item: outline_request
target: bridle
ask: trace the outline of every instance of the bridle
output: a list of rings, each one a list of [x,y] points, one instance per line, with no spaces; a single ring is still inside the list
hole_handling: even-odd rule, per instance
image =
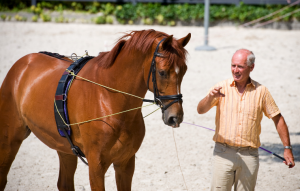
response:
[[[155,104],[160,106],[163,113],[168,107],[177,102],[182,101],[182,94],[172,95],[161,96],[157,87],[156,76],[156,64],[155,59],[158,55],[158,57],[162,57],[164,56],[160,53],[158,53],[159,46],[165,39],[164,37],[158,44],[155,50],[151,64],[151,65],[148,76],[147,85],[147,87],[150,91],[149,86],[150,76],[152,72],[153,91],[154,96],[154,100],[150,100],[146,99],[142,100],[145,102],[154,102]],[[173,100],[173,101],[166,105],[163,104],[162,100]]]

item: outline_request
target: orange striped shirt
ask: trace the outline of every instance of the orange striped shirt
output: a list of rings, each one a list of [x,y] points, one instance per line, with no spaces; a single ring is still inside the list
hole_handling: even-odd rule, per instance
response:
[[[259,136],[261,132],[261,121],[264,113],[268,118],[272,118],[280,113],[280,111],[270,93],[266,87],[251,79],[251,83],[247,84],[242,96],[238,91],[233,78],[227,80],[220,82],[211,88],[209,92],[214,88],[219,86],[222,87],[221,93],[225,94],[225,97],[216,98],[215,97],[211,103],[211,107],[217,106],[215,123],[216,125],[216,130],[213,139],[216,142],[225,143],[231,146],[242,147],[250,146],[256,148],[260,147],[261,143],[260,142]]]

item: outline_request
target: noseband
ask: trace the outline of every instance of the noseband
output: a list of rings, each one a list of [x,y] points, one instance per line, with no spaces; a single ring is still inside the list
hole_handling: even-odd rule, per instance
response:
[[[160,53],[158,53],[159,46],[165,39],[164,37],[158,44],[155,50],[152,61],[148,76],[147,85],[147,86],[149,90],[149,86],[150,76],[152,72],[153,91],[154,95],[154,101],[145,99],[142,101],[147,102],[153,102],[160,106],[163,112],[169,107],[173,104],[177,102],[182,101],[182,94],[172,95],[161,96],[157,87],[156,76],[156,64],[155,59],[158,55],[158,57],[162,57],[164,56]],[[163,104],[162,100],[173,100],[173,101],[166,105]]]

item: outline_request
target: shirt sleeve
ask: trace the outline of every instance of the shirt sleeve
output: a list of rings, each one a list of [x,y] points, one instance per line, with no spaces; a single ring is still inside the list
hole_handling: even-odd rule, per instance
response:
[[[268,89],[266,88],[265,94],[263,100],[263,111],[266,117],[267,116],[268,118],[272,118],[280,113],[280,111],[275,102]]]

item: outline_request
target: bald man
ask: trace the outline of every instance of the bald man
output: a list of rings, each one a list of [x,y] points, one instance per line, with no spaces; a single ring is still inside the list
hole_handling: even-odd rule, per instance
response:
[[[251,191],[255,188],[259,166],[258,149],[261,145],[259,136],[261,132],[261,122],[263,114],[273,120],[276,128],[283,144],[284,152],[285,164],[291,168],[295,165],[290,142],[289,133],[286,123],[268,89],[262,85],[250,78],[250,74],[254,68],[255,57],[252,51],[241,49],[235,52],[232,58],[231,65],[231,69],[233,78],[220,82],[210,89],[206,97],[199,102],[197,109],[199,114],[203,114],[210,110],[213,106],[217,106],[216,113],[216,130],[213,138],[215,145],[213,156],[213,163],[214,167],[211,188],[212,191],[229,191],[233,185],[235,190],[241,191],[244,190]]]

